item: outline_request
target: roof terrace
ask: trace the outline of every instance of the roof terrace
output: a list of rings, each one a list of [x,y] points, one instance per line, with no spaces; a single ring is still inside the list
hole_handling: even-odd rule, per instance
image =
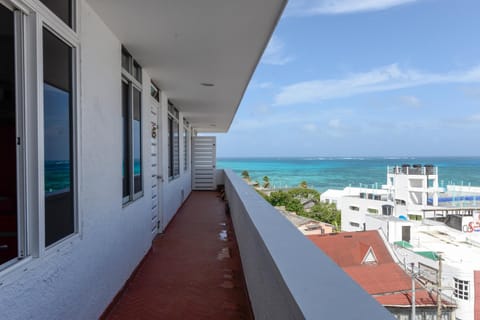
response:
[[[254,317],[260,319],[318,319],[320,315],[326,319],[393,319],[392,315],[357,284],[339,267],[232,171],[218,172],[225,185],[225,189],[231,220],[225,213],[225,205],[215,192],[193,192],[184,204],[164,234],[156,238],[150,253],[131,278],[118,298],[104,314],[105,319],[149,319],[153,317],[169,319],[250,319]]]

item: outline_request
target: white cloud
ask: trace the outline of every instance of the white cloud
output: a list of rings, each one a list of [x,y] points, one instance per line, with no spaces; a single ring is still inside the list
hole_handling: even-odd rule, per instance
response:
[[[265,104],[261,104],[259,105],[249,106],[248,108],[250,112],[250,116],[257,117],[265,117],[266,114],[270,114],[272,111],[270,106]]]
[[[264,63],[274,65],[284,65],[293,60],[294,59],[285,52],[285,45],[283,41],[276,36],[272,36],[266,49],[264,53],[261,61]]]
[[[317,125],[312,123],[307,123],[303,125],[303,130],[307,132],[312,133],[316,132],[318,129]]]
[[[264,89],[272,88],[273,87],[273,83],[271,82],[261,82],[263,83],[259,83],[258,86],[259,88]]]
[[[416,2],[419,0],[299,0],[297,1],[292,1],[286,12],[287,15],[319,15],[340,14],[344,14],[360,12],[375,11],[384,10],[393,7],[403,5],[410,3]]]
[[[332,99],[357,95],[367,93],[387,91],[432,84],[455,83],[467,83],[480,82],[480,66],[476,66],[468,70],[449,72],[444,74],[423,72],[413,69],[403,69],[396,64],[380,67],[367,72],[350,74],[343,78],[337,79],[318,80],[308,81],[293,84],[282,88],[279,94],[275,95],[275,105],[287,105],[301,103],[312,103]]]
[[[480,113],[476,114],[474,114],[469,117],[468,120],[472,122],[480,122]]]
[[[418,107],[421,105],[421,101],[415,96],[401,96],[400,98],[402,102],[406,104],[407,105],[414,107]]]
[[[328,127],[332,129],[339,129],[341,126],[340,120],[338,119],[331,119],[328,123]]]

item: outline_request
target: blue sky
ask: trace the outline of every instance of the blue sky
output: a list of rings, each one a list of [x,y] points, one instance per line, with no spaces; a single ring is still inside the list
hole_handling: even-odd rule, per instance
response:
[[[218,157],[253,156],[480,156],[480,44],[480,0],[290,0],[256,71],[228,133],[218,135]]]

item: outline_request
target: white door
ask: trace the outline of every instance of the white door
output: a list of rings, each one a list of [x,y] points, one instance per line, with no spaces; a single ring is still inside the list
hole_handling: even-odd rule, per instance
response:
[[[151,167],[151,184],[152,188],[151,197],[151,229],[152,239],[160,232],[163,230],[162,225],[163,220],[162,217],[162,189],[163,181],[161,159],[161,138],[160,117],[161,115],[159,102],[152,98],[151,99],[151,113],[150,117],[151,121]]]
[[[192,180],[192,186],[193,190],[216,190],[216,137],[206,136],[195,136],[192,140],[192,167],[193,173]]]

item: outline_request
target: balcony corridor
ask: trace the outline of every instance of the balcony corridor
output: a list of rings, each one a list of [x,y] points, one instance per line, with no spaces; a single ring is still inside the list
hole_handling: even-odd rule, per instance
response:
[[[111,306],[109,312],[105,314],[106,319],[246,319],[253,319],[245,286],[240,258],[230,218],[225,213],[225,205],[217,192],[193,192],[180,209],[164,234],[157,236],[153,243],[151,251],[127,284],[116,303]]]

